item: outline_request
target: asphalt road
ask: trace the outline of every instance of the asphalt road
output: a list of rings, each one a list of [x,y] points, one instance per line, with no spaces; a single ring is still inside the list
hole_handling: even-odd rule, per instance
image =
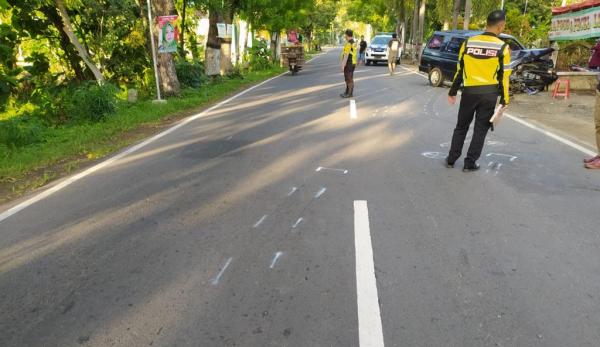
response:
[[[339,98],[343,79],[337,63],[339,51],[332,51],[309,64],[298,76],[281,75],[78,180],[0,221],[0,346],[383,346],[598,346],[600,342],[600,175],[582,168],[580,152],[537,131],[507,119],[488,139],[480,172],[468,174],[442,166],[458,108],[446,106],[447,89],[430,87],[423,77],[403,69],[393,78],[383,66],[360,67],[356,73],[355,119],[349,101]]]

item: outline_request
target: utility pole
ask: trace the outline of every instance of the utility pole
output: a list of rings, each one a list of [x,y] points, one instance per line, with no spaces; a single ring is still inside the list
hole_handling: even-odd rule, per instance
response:
[[[152,28],[153,28],[153,24],[151,12],[151,0],[147,0],[148,14],[148,20],[150,39],[151,43],[153,63],[153,67],[155,75],[155,79],[157,91],[157,101],[162,103],[160,88],[159,76],[158,72],[156,52],[155,42],[154,40]]]

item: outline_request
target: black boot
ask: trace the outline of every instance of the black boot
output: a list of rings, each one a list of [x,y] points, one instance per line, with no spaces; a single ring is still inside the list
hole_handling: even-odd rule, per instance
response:
[[[353,91],[354,87],[350,87],[349,90],[348,94],[348,98],[352,98],[353,96]]]
[[[346,91],[344,93],[340,94],[340,97],[345,98],[347,98],[348,97],[349,89],[350,88],[346,87]]]

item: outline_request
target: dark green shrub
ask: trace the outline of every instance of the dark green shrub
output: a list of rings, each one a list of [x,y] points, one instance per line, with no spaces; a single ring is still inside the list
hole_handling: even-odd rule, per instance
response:
[[[41,121],[35,118],[24,116],[20,116],[1,121],[0,122],[0,147],[5,147],[10,148],[21,147],[36,143],[39,143],[44,141],[45,130],[47,129]]]
[[[116,97],[117,89],[114,85],[107,83],[100,85],[95,82],[89,82],[75,88],[67,98],[66,102],[67,114],[70,119],[78,121],[100,121],[117,112],[117,99]]]
[[[235,65],[231,71],[227,75],[228,78],[233,79],[244,79],[244,78],[241,66],[239,65]]]
[[[205,80],[204,75],[204,68],[203,64],[197,61],[192,62],[184,61],[180,61],[175,64],[176,73],[180,83],[182,86],[194,88],[199,88]]]
[[[247,60],[249,64],[250,69],[256,71],[262,70],[266,70],[272,67],[271,58],[271,50],[268,49],[267,42],[263,40],[258,40],[253,42],[253,47],[249,48],[248,53]]]

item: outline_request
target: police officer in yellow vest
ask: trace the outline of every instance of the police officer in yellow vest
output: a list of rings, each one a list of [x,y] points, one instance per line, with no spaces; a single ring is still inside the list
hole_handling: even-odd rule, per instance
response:
[[[346,42],[343,49],[341,60],[341,68],[344,74],[346,85],[346,92],[340,95],[343,98],[349,98],[353,97],[354,83],[353,77],[355,68],[357,63],[357,51],[355,42],[353,38],[353,31],[349,29],[345,31],[345,38]]]
[[[474,132],[464,165],[463,172],[476,171],[480,168],[477,162],[481,155],[487,133],[491,126],[490,120],[494,113],[498,101],[505,108],[509,103],[509,78],[511,74],[510,66],[510,47],[498,36],[503,32],[506,23],[505,12],[498,10],[491,13],[487,19],[487,26],[484,33],[467,39],[460,48],[458,67],[448,98],[450,104],[455,105],[458,91],[462,87],[462,93],[457,125],[454,131],[451,147],[446,161],[447,167],[452,167],[462,154],[464,142],[470,125],[475,117]]]

